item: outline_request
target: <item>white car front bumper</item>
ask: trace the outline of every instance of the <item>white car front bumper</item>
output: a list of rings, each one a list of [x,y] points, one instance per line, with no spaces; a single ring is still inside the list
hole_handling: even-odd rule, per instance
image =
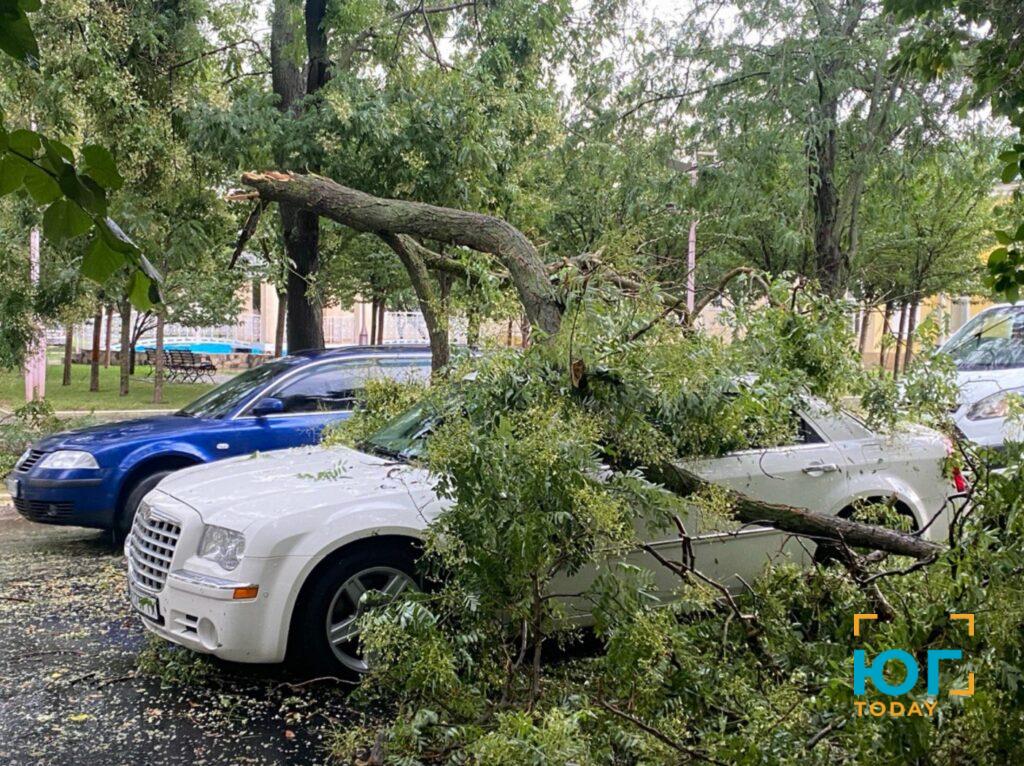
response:
[[[144,614],[140,616],[145,627],[160,637],[198,652],[207,653],[229,661],[251,663],[271,663],[284,661],[287,645],[287,624],[283,617],[288,609],[286,589],[273,588],[274,576],[264,577],[262,583],[248,580],[228,580],[181,569],[170,572],[162,589],[155,591],[143,589],[133,577],[129,560],[129,589],[156,602],[160,614],[157,620]],[[235,598],[237,589],[259,587],[255,597]],[[281,562],[263,560],[273,571]]]

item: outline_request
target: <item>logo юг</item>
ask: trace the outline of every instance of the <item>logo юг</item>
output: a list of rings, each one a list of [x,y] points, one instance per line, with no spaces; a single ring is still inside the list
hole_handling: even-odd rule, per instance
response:
[[[858,716],[869,714],[876,717],[887,715],[894,717],[932,715],[937,707],[940,690],[940,664],[963,660],[963,651],[959,649],[927,649],[925,666],[923,673],[916,657],[909,652],[901,649],[891,649],[881,652],[869,663],[865,650],[856,649],[853,656],[854,662],[853,691],[857,697],[865,697],[869,680],[877,691],[889,697],[897,697],[908,694],[916,687],[923,674],[927,694],[930,699],[923,702],[892,700],[885,702],[877,700],[855,699],[854,704]],[[955,613],[950,615],[950,620],[967,622],[968,636],[974,636],[974,614]],[[972,696],[974,692],[974,673],[969,671],[967,688],[949,690],[949,696]],[[903,667],[905,672],[902,681],[890,682],[885,676],[885,668],[890,665]],[[854,614],[853,627],[854,636],[860,637],[861,621],[878,619],[878,615],[871,613]]]

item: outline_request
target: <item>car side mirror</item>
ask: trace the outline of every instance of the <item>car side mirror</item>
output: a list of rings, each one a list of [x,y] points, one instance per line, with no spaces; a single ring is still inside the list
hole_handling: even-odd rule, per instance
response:
[[[251,410],[251,414],[257,417],[263,417],[274,414],[284,412],[284,403],[281,399],[274,397],[265,397],[257,402]]]

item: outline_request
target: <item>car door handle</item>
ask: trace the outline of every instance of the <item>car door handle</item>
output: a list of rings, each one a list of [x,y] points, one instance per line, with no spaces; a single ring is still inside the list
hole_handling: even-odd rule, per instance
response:
[[[816,476],[839,471],[839,467],[834,463],[814,463],[804,467],[802,470],[805,474]]]

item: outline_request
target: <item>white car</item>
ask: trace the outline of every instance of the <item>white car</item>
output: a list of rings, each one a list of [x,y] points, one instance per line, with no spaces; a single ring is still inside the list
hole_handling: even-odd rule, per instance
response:
[[[981,312],[962,327],[942,346],[941,351],[949,354],[957,366],[957,380],[960,390],[960,399],[953,415],[956,425],[967,438],[980,446],[998,448],[1007,440],[1022,440],[1020,426],[1006,416],[1010,413],[1010,394],[1024,395],[1024,304],[995,306]]]
[[[345,448],[308,447],[259,454],[186,469],[170,475],[145,497],[126,545],[130,597],[148,629],[170,641],[232,661],[262,663],[281,662],[290,651],[321,672],[352,675],[367,670],[359,649],[356,620],[369,589],[393,595],[417,585],[415,562],[418,540],[446,503],[435,494],[432,475],[408,460],[418,454],[431,425],[423,410],[414,408],[370,438],[362,451]],[[947,532],[947,498],[960,489],[942,471],[950,442],[934,431],[918,428],[881,438],[850,415],[811,405],[799,418],[799,438],[789,446],[745,451],[689,464],[704,477],[765,500],[812,508],[831,514],[848,514],[859,501],[890,500],[930,539],[943,540]],[[698,528],[696,518],[687,519],[699,570],[725,581],[756,577],[770,557],[784,551],[801,560],[807,552],[794,538],[766,527],[750,526],[739,529]],[[680,544],[673,530],[644,530],[645,538],[669,557],[677,557]],[[676,578],[639,549],[629,559],[653,569],[666,593],[671,592]],[[584,572],[564,592],[577,592],[595,573]],[[584,604],[572,604],[582,621],[586,619]]]

